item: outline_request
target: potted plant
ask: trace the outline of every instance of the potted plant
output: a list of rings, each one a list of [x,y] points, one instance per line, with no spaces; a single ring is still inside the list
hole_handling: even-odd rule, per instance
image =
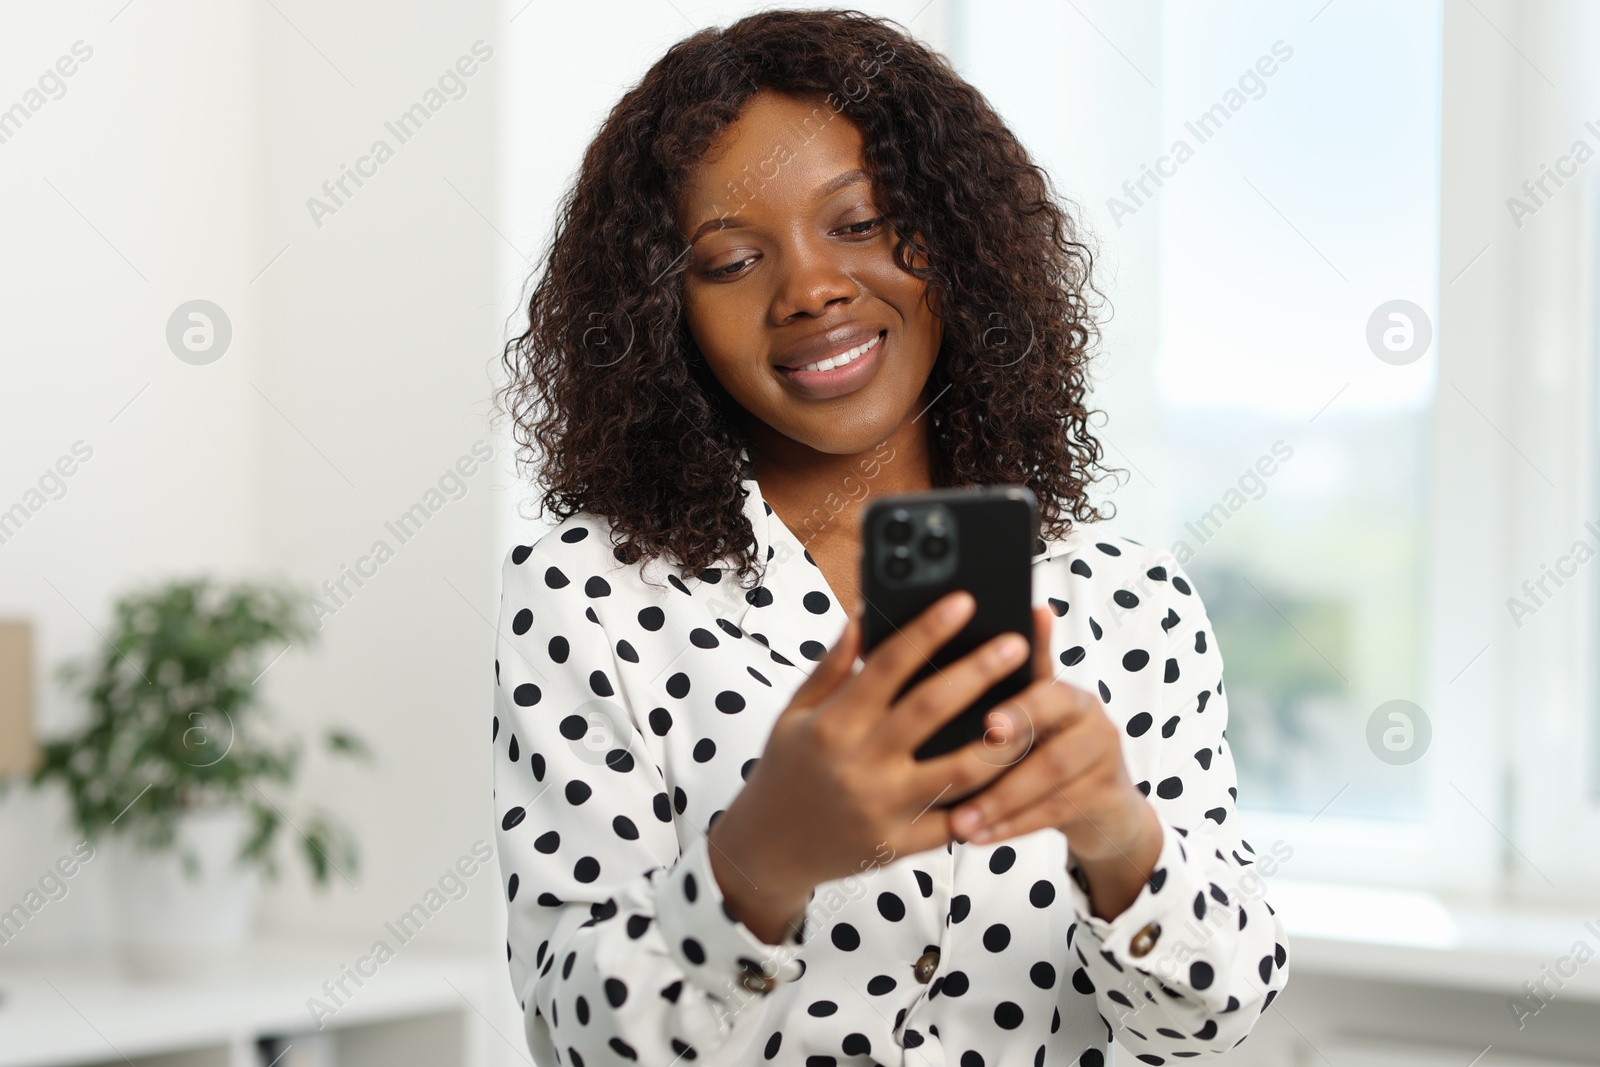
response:
[[[67,790],[74,825],[91,845],[104,841],[115,869],[118,945],[130,963],[157,966],[223,951],[248,936],[260,875],[277,876],[277,840],[287,825],[319,887],[336,874],[349,879],[358,859],[351,834],[324,810],[296,811],[286,796],[304,751],[299,741],[264,736],[260,676],[290,648],[311,643],[316,635],[292,590],[275,584],[241,583],[224,587],[204,577],[169,582],[128,593],[115,602],[113,624],[100,651],[60,666],[57,677],[87,703],[88,721],[73,734],[44,743],[32,784],[60,783]],[[347,732],[332,729],[321,740],[334,755],[366,756],[365,745]]]

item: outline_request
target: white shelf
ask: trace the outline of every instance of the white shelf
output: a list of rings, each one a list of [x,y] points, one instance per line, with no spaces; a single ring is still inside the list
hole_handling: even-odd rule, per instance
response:
[[[318,1032],[307,1002],[310,997],[327,998],[322,985],[367,952],[368,946],[256,944],[227,959],[179,977],[149,978],[129,975],[113,960],[10,963],[0,958],[0,1067],[61,1067],[150,1062],[165,1067],[257,1067],[258,1040]],[[468,1037],[488,1010],[491,970],[483,956],[432,954],[403,947],[358,988],[347,980],[351,994],[333,1016],[324,1018],[324,1033],[337,1033],[339,1067],[372,1063],[441,1067],[466,1061]]]

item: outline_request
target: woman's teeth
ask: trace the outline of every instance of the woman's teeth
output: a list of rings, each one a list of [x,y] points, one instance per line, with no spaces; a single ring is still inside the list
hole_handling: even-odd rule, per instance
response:
[[[881,333],[870,340],[837,356],[804,365],[791,369],[801,371],[826,371],[847,365],[866,353],[879,343],[882,337]]]

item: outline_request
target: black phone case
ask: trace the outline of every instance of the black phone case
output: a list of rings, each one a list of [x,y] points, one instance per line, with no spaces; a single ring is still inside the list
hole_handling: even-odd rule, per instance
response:
[[[1011,630],[1024,634],[1031,652],[1015,670],[989,688],[976,702],[950,720],[913,753],[920,760],[947,753],[983,736],[985,713],[1032,682],[1032,558],[1037,540],[1037,503],[1034,494],[1024,486],[996,486],[966,489],[948,489],[878,498],[864,509],[860,583],[863,599],[863,656],[945,594],[963,588],[974,595],[977,609],[962,630],[930,655],[929,660],[902,686],[901,694],[997,635]],[[931,584],[900,584],[881,573],[877,562],[886,547],[884,528],[897,509],[922,507],[939,504],[954,521],[956,558],[953,573]]]

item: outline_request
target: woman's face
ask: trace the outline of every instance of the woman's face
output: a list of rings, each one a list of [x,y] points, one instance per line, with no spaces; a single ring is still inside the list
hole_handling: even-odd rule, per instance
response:
[[[678,225],[691,246],[685,278],[686,315],[690,331],[716,378],[754,420],[749,429],[759,449],[767,429],[824,454],[854,454],[874,448],[924,408],[923,391],[939,349],[943,325],[924,300],[926,284],[900,268],[892,254],[896,240],[866,175],[860,129],[820,98],[806,99],[764,90],[757,93],[689,175],[678,204]]]

